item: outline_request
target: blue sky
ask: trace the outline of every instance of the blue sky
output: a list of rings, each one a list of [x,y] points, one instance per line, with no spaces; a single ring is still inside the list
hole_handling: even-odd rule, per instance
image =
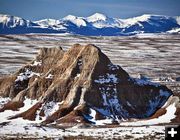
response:
[[[125,18],[132,17],[144,14],[153,14],[164,15],[175,16],[180,15],[180,0],[0,0],[0,13],[3,14],[8,14],[22,17],[26,19],[35,20],[37,20],[45,18],[52,18],[59,19],[69,14],[72,14],[78,16],[88,16],[92,14],[97,12],[105,14],[110,17],[114,17]]]

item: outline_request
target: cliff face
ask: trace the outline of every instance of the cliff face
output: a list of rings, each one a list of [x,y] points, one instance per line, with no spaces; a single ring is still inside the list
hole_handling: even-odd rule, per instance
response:
[[[42,123],[50,123],[54,122],[58,123],[75,122],[73,123],[84,122],[94,122],[97,120],[104,120],[108,118],[114,120],[118,120],[134,118],[146,118],[152,116],[158,109],[162,107],[172,93],[169,89],[164,86],[140,79],[135,79],[130,77],[127,72],[117,65],[113,65],[106,55],[102,53],[100,49],[93,45],[82,46],[76,43],[71,49],[66,52],[61,49],[63,48],[45,48],[41,49],[35,60],[23,67],[14,74],[10,76],[1,78],[0,81],[0,96],[5,97],[9,97],[12,99],[0,108],[0,112],[7,110],[17,110],[24,105],[24,100],[30,99],[33,100],[37,100],[37,102],[23,112],[18,113],[10,118],[11,119],[22,117],[25,119],[33,120],[37,120],[37,113]],[[54,110],[47,113],[48,109]]]

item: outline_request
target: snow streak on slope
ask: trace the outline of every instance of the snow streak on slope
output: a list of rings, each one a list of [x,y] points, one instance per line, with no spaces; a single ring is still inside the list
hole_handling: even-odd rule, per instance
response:
[[[148,21],[151,17],[151,15],[143,15],[141,16],[132,18],[126,19],[123,20],[123,23],[121,27],[125,27],[124,28],[137,24],[140,26],[144,26],[140,23],[143,22],[148,22]]]

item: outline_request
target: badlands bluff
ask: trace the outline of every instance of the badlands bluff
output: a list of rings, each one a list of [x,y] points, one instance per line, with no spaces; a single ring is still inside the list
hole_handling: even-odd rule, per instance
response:
[[[113,121],[110,123],[117,123],[123,120],[155,118],[166,113],[166,106],[164,106],[169,97],[173,95],[172,91],[165,86],[142,79],[133,78],[129,76],[127,72],[117,65],[112,64],[108,57],[97,47],[91,44],[84,46],[77,44],[75,44],[72,48],[67,51],[63,51],[62,48],[42,48],[37,56],[35,60],[24,66],[12,75],[7,76],[0,78],[0,97],[8,97],[11,99],[0,108],[0,112],[7,110],[11,110],[16,111],[25,105],[24,101],[28,99],[33,101],[36,100],[36,103],[31,106],[21,113],[9,115],[10,120],[18,118],[34,121],[38,119],[43,124],[48,124],[53,123],[58,124],[69,123],[73,124],[82,123],[91,123],[95,124],[99,121],[106,121],[107,119]],[[179,122],[179,109],[177,103],[175,117],[171,122]],[[173,97],[171,101],[173,103]]]

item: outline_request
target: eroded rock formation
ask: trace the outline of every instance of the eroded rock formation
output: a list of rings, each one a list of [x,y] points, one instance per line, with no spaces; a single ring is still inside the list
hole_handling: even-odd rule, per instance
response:
[[[37,56],[35,60],[21,68],[14,74],[0,79],[0,96],[5,97],[11,97],[10,101],[0,108],[0,112],[7,110],[17,110],[24,105],[24,100],[26,99],[37,100],[36,104],[26,110],[11,117],[10,119],[21,117],[25,119],[36,120],[38,116],[42,123],[50,123],[54,122],[58,123],[75,122],[73,123],[86,122],[92,122],[96,120],[103,120],[109,118],[113,120],[118,120],[134,118],[138,118],[140,119],[152,116],[156,111],[162,107],[167,100],[172,94],[171,90],[162,85],[161,85],[140,79],[131,78],[126,71],[123,70],[120,66],[112,64],[106,55],[97,47],[93,45],[82,46],[77,44],[66,52],[61,49],[63,48],[42,48]],[[47,111],[49,110],[53,110],[53,108],[57,108],[53,111]]]

